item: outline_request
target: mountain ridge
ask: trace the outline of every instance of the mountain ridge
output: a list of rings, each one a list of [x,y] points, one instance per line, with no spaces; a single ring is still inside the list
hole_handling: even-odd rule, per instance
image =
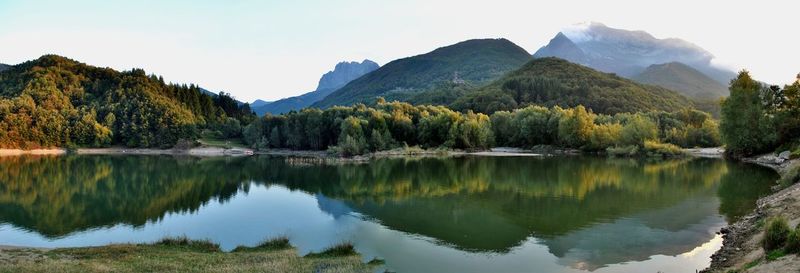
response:
[[[691,42],[676,38],[669,38],[659,39],[644,31],[638,30],[634,31],[612,28],[600,23],[591,23],[563,29],[549,44],[542,47],[534,53],[534,58],[551,57],[558,57],[608,73],[615,73],[624,77],[632,77],[639,74],[651,65],[673,62],[680,62],[692,67],[725,86],[736,74],[732,71],[720,68],[712,64],[713,54]],[[573,49],[563,48],[564,39],[568,39],[585,54],[575,55]]]
[[[463,41],[452,45],[441,47],[427,53],[398,59],[388,63],[382,67],[353,81],[319,101],[313,104],[312,107],[325,108],[335,105],[350,105],[356,103],[371,103],[376,97],[391,97],[401,100],[428,89],[447,81],[481,83],[488,82],[500,77],[507,72],[519,67],[532,58],[530,54],[522,48],[508,40],[502,39],[475,39]]]
[[[471,92],[452,103],[451,107],[457,110],[471,110],[487,113],[503,110],[511,110],[529,105],[572,107],[583,105],[597,113],[608,114],[657,110],[672,111],[693,106],[690,100],[674,91],[656,86],[640,84],[613,74],[605,73],[555,57],[546,57],[532,60],[519,69],[511,72],[488,85]]]
[[[351,81],[377,69],[380,67],[376,62],[366,59],[361,62],[340,62],[336,64],[333,70],[329,71],[322,75],[315,90],[300,95],[282,99],[252,108],[260,116],[267,113],[276,114],[282,114],[294,110],[298,110],[307,107],[320,100],[342,87]]]
[[[688,97],[698,99],[718,99],[727,96],[729,94],[727,87],[714,80],[701,72],[685,64],[678,62],[669,62],[671,63],[655,64],[650,66],[641,73],[632,77],[632,79],[640,83],[656,85],[672,90],[676,91]]]

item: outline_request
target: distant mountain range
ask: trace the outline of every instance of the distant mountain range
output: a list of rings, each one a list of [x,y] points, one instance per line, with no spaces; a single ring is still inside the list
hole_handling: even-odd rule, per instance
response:
[[[583,105],[597,113],[609,114],[655,110],[674,111],[693,105],[691,101],[674,91],[657,86],[641,84],[615,75],[602,72],[558,58],[549,57],[535,59],[517,70],[509,73],[491,84],[468,93],[455,101],[451,107],[457,110],[471,110],[487,113],[503,110],[511,110],[529,105],[572,107],[579,105]]]
[[[374,71],[356,79],[311,106],[325,108],[337,105],[349,105],[362,102],[371,103],[378,97],[385,97],[391,99],[404,100],[440,84],[448,82],[484,84],[496,79],[508,72],[518,68],[531,59],[531,55],[522,48],[505,39],[475,39],[440,48],[428,53],[411,57],[395,60]]]
[[[8,69],[12,67],[9,65],[4,64],[0,63],[0,71],[3,71]]]
[[[735,77],[735,72],[713,66],[711,62],[714,57],[711,53],[698,46],[683,40],[674,38],[660,39],[656,38],[644,31],[633,31],[611,28],[599,23],[592,23],[570,27],[559,33],[545,46],[541,48],[534,54],[534,58],[551,57],[558,57],[605,72],[612,73],[631,78],[642,73],[651,65],[678,62],[685,64],[713,79],[723,85],[727,85],[731,79]]]
[[[681,93],[688,97],[698,99],[709,99],[713,100],[728,96],[729,92],[726,86],[714,80],[697,70],[687,65],[677,62],[652,65],[639,74],[631,78],[637,82],[656,85]]]
[[[378,64],[370,60],[365,60],[361,62],[341,62],[336,65],[333,71],[329,71],[322,76],[315,91],[309,92],[302,95],[283,99],[269,103],[260,100],[253,103],[252,109],[259,115],[263,115],[267,113],[276,114],[280,114],[288,112],[292,110],[298,110],[307,107],[316,102],[324,98],[333,92],[344,86],[353,80],[362,76],[379,68]],[[258,101],[259,105],[255,105]]]
[[[259,99],[258,99],[250,103],[251,108],[255,108],[258,107],[271,103],[270,101],[266,101]]]

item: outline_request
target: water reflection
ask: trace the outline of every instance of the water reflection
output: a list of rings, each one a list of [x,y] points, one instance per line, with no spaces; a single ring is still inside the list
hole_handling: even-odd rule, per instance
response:
[[[462,259],[483,260],[483,266],[474,265],[468,270],[496,269],[500,261],[504,269],[551,266],[552,272],[570,269],[598,270],[610,265],[618,271],[622,263],[651,262],[658,255],[676,256],[694,251],[715,239],[714,230],[752,210],[757,197],[767,192],[776,175],[768,170],[714,159],[685,159],[669,161],[648,161],[583,157],[555,158],[474,157],[377,160],[368,164],[313,166],[292,166],[284,158],[264,157],[238,158],[196,158],[113,156],[78,156],[70,157],[0,157],[0,225],[0,244],[56,246],[154,240],[167,235],[188,235],[216,240],[229,249],[238,244],[254,244],[268,236],[286,234],[305,252],[344,240],[354,241],[358,249],[368,255],[383,256],[391,269],[422,272],[466,262]],[[422,252],[435,258],[426,263]]]

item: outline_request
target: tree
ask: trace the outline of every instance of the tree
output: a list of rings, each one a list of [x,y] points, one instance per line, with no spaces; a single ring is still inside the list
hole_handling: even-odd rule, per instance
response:
[[[747,71],[742,71],[731,83],[730,91],[731,95],[722,104],[720,131],[722,138],[726,145],[726,153],[735,156],[746,156],[761,152],[767,151],[773,148],[777,138],[772,117],[767,115],[760,94],[765,87],[751,78]]]

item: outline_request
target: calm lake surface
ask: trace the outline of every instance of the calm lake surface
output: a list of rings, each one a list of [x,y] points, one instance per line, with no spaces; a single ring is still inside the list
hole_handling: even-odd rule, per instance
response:
[[[227,251],[239,245],[254,245],[265,239],[285,235],[303,254],[345,241],[352,242],[366,261],[376,257],[386,260],[386,268],[399,272],[691,272],[705,267],[723,240],[715,231],[753,210],[757,198],[766,194],[778,175],[768,169],[716,159],[695,158],[665,161],[579,157],[471,157],[408,159],[383,159],[364,164],[305,166],[291,164],[283,157],[211,158],[185,158],[165,156],[67,156],[59,157],[0,157],[0,245],[47,247],[87,246],[129,242],[152,242],[169,235],[217,241]]]

